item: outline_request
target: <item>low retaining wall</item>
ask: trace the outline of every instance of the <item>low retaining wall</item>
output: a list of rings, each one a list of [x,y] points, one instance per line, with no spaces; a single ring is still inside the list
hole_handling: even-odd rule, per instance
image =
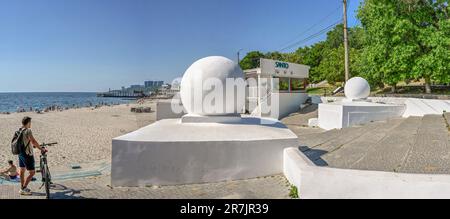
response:
[[[450,175],[418,174],[412,174],[388,172],[345,169],[330,168],[328,167],[319,167],[315,165],[301,152],[296,148],[288,148],[284,150],[284,174],[290,182],[298,188],[300,198],[308,199],[315,198],[325,198],[329,199],[342,198],[346,199],[349,198],[376,198],[398,198],[402,199],[417,198],[450,198]]]
[[[406,107],[404,112],[403,117],[416,116],[421,116],[433,114],[438,116],[444,112],[450,112],[450,100],[439,99],[431,99],[409,98],[387,97],[369,97],[370,100],[375,103],[377,102],[381,102],[393,104],[402,104]],[[317,104],[322,103],[328,103],[329,100],[333,102],[338,102],[343,100],[343,97],[330,97],[312,96],[312,102]]]

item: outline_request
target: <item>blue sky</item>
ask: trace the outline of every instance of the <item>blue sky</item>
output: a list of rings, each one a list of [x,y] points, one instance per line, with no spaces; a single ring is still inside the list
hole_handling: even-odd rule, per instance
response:
[[[273,51],[278,50],[290,43],[305,38],[342,18],[342,0],[170,0],[0,0],[0,92],[41,91],[102,91],[132,84],[143,84],[143,80],[163,80],[167,82],[182,75],[192,62],[205,56],[220,55],[236,60],[236,51],[243,49],[241,58],[250,50]],[[359,23],[354,16],[360,0],[350,0],[349,11],[349,26]],[[307,45],[324,39],[324,35],[301,45]]]

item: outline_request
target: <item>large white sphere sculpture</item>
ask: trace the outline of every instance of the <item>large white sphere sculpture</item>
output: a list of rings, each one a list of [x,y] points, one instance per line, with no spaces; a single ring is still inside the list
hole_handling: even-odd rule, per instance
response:
[[[366,99],[370,94],[370,86],[368,82],[363,78],[359,77],[353,77],[347,81],[344,88],[344,92],[347,99],[350,100]]]
[[[226,95],[226,83],[227,79],[237,79],[244,80],[244,74],[238,64],[227,58],[219,56],[212,56],[203,58],[193,63],[185,72],[181,81],[180,96],[184,107],[189,114],[200,115],[221,115],[236,114],[240,112],[245,102],[245,98],[239,99],[235,97],[239,95]],[[222,97],[210,102],[215,106],[213,106],[204,99],[208,96]],[[218,86],[212,89],[211,83],[218,83],[222,83],[222,87]],[[217,106],[222,106],[217,111]],[[206,87],[211,89],[202,89]]]

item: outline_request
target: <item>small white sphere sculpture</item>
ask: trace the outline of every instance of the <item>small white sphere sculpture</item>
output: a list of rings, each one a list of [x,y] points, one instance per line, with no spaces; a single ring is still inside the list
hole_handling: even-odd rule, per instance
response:
[[[237,95],[227,95],[227,85],[227,79],[239,79],[244,80],[244,74],[238,64],[227,58],[219,56],[211,56],[199,60],[193,63],[185,72],[181,81],[180,88],[180,96],[184,107],[189,114],[200,115],[221,115],[236,114],[240,112],[245,102],[245,98],[239,99],[236,98]],[[229,92],[235,92],[234,86],[232,91],[228,91]]]
[[[359,77],[353,77],[347,81],[344,88],[344,92],[347,99],[350,100],[366,99],[370,94],[370,86],[368,82],[363,78]]]

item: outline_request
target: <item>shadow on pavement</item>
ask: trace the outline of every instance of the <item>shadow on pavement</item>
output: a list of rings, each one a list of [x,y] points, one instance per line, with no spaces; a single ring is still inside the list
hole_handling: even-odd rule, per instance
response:
[[[299,111],[299,114],[306,114],[314,112],[318,110],[318,104],[312,104],[304,108]]]
[[[312,161],[315,165],[320,166],[328,166],[328,163],[320,157],[323,155],[327,153],[328,153],[328,151],[316,149],[311,148],[307,146],[299,146],[299,150]]]
[[[61,184],[53,184],[52,183],[50,193],[51,191],[51,196],[50,194],[51,199],[87,199],[87,198],[80,195],[82,191],[90,191],[93,189],[72,189],[65,186]],[[42,193],[43,196],[45,196],[45,193]]]

